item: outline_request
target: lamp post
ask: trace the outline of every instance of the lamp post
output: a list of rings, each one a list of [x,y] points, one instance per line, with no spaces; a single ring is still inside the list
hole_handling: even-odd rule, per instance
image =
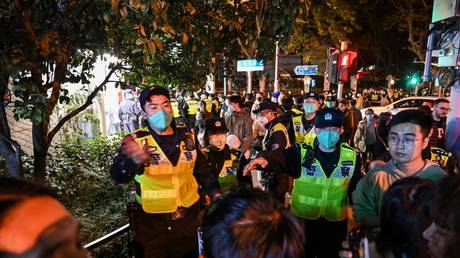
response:
[[[279,66],[279,37],[276,41],[275,61],[275,72],[274,87],[274,91],[276,92],[280,90],[279,83],[279,72],[278,74]]]

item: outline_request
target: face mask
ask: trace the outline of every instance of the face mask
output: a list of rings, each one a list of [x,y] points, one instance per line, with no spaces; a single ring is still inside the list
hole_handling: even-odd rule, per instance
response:
[[[312,113],[316,111],[316,106],[314,104],[310,103],[305,103],[304,106],[304,112],[308,114]]]
[[[209,143],[213,149],[220,151],[224,149],[226,144],[227,138],[226,134],[215,134],[217,135],[213,135],[209,136]]]
[[[151,127],[159,131],[163,131],[167,129],[170,125],[173,120],[172,114],[171,113],[164,110],[161,110],[157,112],[148,117],[148,121]]]
[[[228,105],[228,110],[229,112],[233,112],[236,110],[232,107],[234,106]]]
[[[258,119],[259,123],[264,126],[269,122],[267,117],[263,116],[259,116]]]
[[[334,108],[335,106],[333,102],[328,102],[330,101],[326,102],[325,103],[326,107],[329,108]]]
[[[334,131],[320,131],[317,136],[320,146],[321,145],[328,149],[330,149],[336,145],[340,139],[340,134]]]
[[[373,120],[374,116],[372,115],[366,115],[366,119],[369,121]]]

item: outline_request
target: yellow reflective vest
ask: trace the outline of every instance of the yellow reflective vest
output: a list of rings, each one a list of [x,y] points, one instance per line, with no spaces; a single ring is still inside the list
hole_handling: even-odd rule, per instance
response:
[[[198,110],[198,101],[194,99],[189,99],[191,100],[187,100],[186,103],[188,104],[188,108],[187,115],[193,116],[196,115],[196,114]]]
[[[236,151],[232,149],[230,149],[230,159],[226,159],[221,170],[218,175],[218,181],[222,191],[224,192],[230,189],[233,185],[237,183],[237,171],[239,164],[238,156],[236,155]],[[206,156],[209,151],[210,151],[209,147],[208,148],[202,149]]]
[[[206,109],[210,114],[212,111],[212,100],[208,98],[207,98],[203,100],[206,104],[205,109],[206,107]]]
[[[212,103],[215,107],[215,112],[218,112],[220,107],[218,100],[214,99],[213,101],[212,99]]]
[[[186,139],[181,142],[179,147],[181,151],[179,161],[174,167],[150,133],[146,136],[137,138],[133,132],[133,136],[140,147],[146,149],[149,155],[149,159],[144,168],[143,174],[134,176],[135,182],[140,185],[141,195],[135,195],[137,202],[141,204],[143,209],[147,213],[168,213],[176,211],[178,207],[189,207],[196,203],[199,199],[198,188],[198,183],[193,175],[193,171],[197,155],[196,148],[193,135],[188,133]],[[143,128],[136,131],[148,131],[148,128]]]
[[[296,115],[294,116],[303,115],[303,111],[300,110],[296,108],[292,108],[291,111]]]
[[[299,144],[305,143],[312,146],[316,137],[315,128],[313,125],[311,128],[304,128],[302,121],[302,116],[295,116],[292,118],[295,136],[296,144],[301,145]]]
[[[278,131],[282,131],[284,134],[286,138],[286,144],[285,148],[287,148],[291,147],[291,145],[286,127],[280,122],[278,122],[268,131],[266,133],[264,137],[262,147],[263,151],[267,150],[268,149],[266,145],[266,142],[270,136],[274,133]]]
[[[178,102],[174,100],[172,101],[171,102],[173,118],[177,118],[181,117],[181,115],[179,111]]]
[[[309,219],[316,219],[323,217],[329,221],[341,221],[347,218],[348,199],[347,194],[349,184],[355,169],[356,161],[356,153],[347,143],[342,143],[340,147],[340,157],[336,167],[328,179],[319,162],[315,158],[309,167],[301,166],[301,173],[300,177],[294,180],[294,188],[292,193],[291,206],[291,212],[298,217]],[[301,160],[304,160],[307,150],[312,147],[302,143],[301,150]]]

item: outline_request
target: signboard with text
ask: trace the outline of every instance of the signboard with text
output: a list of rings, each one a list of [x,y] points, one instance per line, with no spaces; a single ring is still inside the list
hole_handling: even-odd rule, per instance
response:
[[[245,72],[252,71],[263,71],[264,69],[264,64],[262,60],[252,59],[247,59],[245,60],[238,60],[237,63],[237,72],[242,72],[247,71]]]
[[[318,73],[318,65],[303,65],[299,66],[296,66],[294,70],[295,74],[298,75],[317,75]]]

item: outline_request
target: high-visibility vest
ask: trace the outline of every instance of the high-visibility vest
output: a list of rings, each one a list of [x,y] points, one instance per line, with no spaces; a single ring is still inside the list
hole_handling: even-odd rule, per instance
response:
[[[172,101],[171,102],[173,118],[177,118],[181,117],[181,115],[179,111],[178,102],[174,100]]]
[[[292,108],[291,111],[296,115],[294,116],[303,115],[303,111],[300,110],[296,108]]]
[[[294,185],[291,202],[291,212],[298,217],[309,219],[316,219],[323,217],[329,221],[341,221],[347,218],[348,199],[347,194],[349,184],[355,169],[356,161],[356,153],[347,143],[342,143],[340,147],[340,157],[336,167],[328,179],[321,165],[315,158],[311,165],[307,167],[301,166],[301,176],[294,180]],[[311,147],[305,144],[301,144],[301,160],[303,160],[307,152]]]
[[[212,111],[212,100],[207,98],[203,100],[206,104],[205,109],[206,107],[206,109],[210,114]]]
[[[263,140],[262,147],[262,148],[264,151],[268,149],[266,145],[266,142],[270,136],[274,133],[278,131],[282,131],[284,134],[286,138],[286,147],[284,148],[289,148],[291,145],[286,127],[280,122],[278,122],[268,131],[266,133]]]
[[[237,183],[237,171],[239,164],[238,156],[236,155],[236,151],[232,149],[230,149],[230,159],[226,159],[220,172],[219,173],[218,177],[218,181],[222,191],[224,192],[228,190],[234,185]],[[208,148],[206,148],[203,150],[206,155],[211,150]]]
[[[143,209],[147,213],[167,213],[176,211],[178,207],[189,207],[196,203],[199,199],[198,188],[198,183],[193,175],[193,171],[197,155],[193,134],[187,133],[187,138],[181,142],[179,148],[181,153],[177,165],[174,167],[150,133],[143,137],[135,138],[135,140],[140,147],[147,150],[149,158],[144,168],[143,174],[134,176],[135,182],[140,185],[141,195],[135,195],[137,202],[141,204]],[[141,128],[135,132],[144,131],[149,131],[145,128]],[[135,137],[136,133],[132,133],[133,137]]]
[[[198,110],[198,101],[197,101],[193,99],[189,99],[191,100],[187,100],[186,102],[188,105],[188,110],[187,115],[193,116],[196,115],[196,114]]]
[[[215,111],[218,112],[220,107],[220,105],[218,101],[219,100],[214,99],[213,101],[212,99],[212,103],[215,107]]]
[[[313,145],[315,138],[316,138],[315,127],[313,126],[310,128],[305,129],[302,122],[302,117],[304,116],[295,116],[292,118],[295,136],[296,144],[300,144],[305,143],[309,145]]]
[[[430,150],[431,154],[431,161],[432,161],[436,163],[443,168],[446,168],[447,166],[447,162],[448,162],[450,157],[452,157],[452,153],[445,150],[441,148],[432,146]]]

